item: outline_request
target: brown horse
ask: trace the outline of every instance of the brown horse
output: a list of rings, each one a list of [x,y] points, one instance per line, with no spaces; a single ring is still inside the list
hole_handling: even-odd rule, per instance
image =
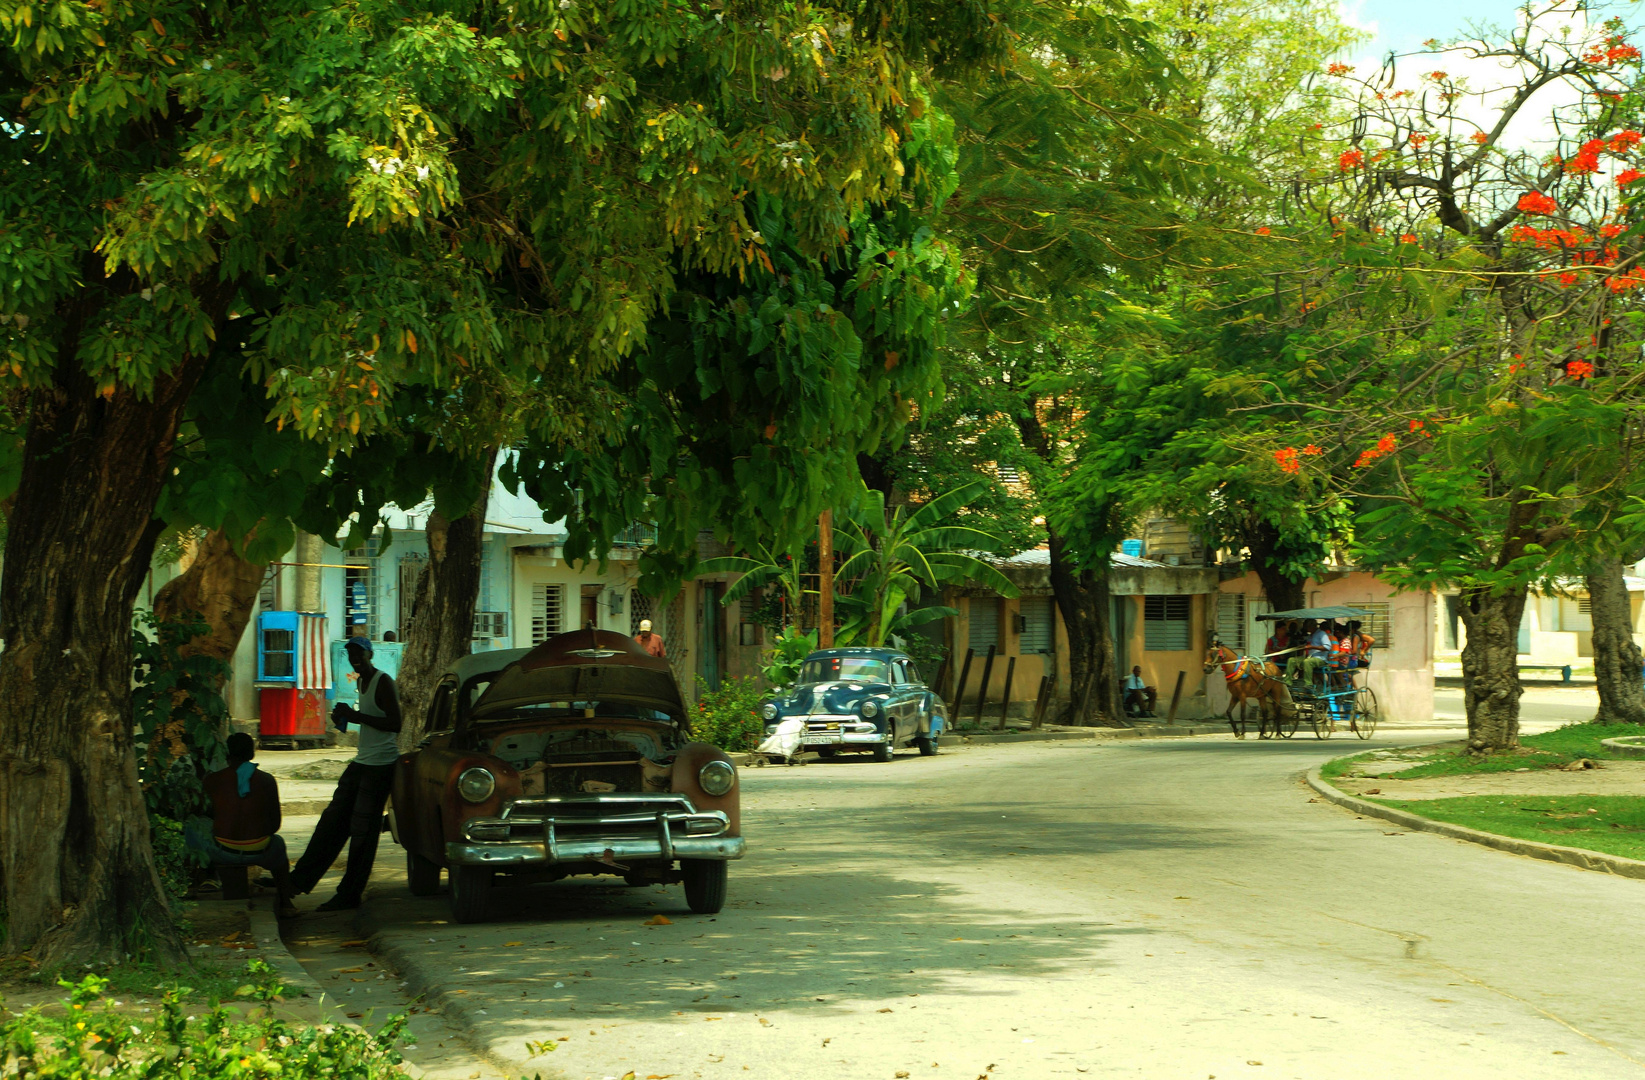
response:
[[[1281,719],[1295,715],[1294,703],[1276,665],[1248,657],[1243,658],[1219,642],[1213,641],[1204,661],[1204,672],[1208,674],[1220,665],[1230,697],[1225,717],[1238,738],[1244,738],[1249,701],[1256,700],[1259,711],[1259,737],[1267,738],[1271,727],[1275,735],[1279,732]],[[1236,702],[1240,707],[1240,719],[1236,724],[1231,714]]]

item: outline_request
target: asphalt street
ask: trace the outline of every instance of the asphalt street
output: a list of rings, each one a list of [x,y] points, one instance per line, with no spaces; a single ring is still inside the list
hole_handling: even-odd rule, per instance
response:
[[[1643,883],[1531,860],[1354,816],[1312,797],[1299,778],[1307,767],[1356,748],[1458,736],[1454,728],[1393,728],[1369,744],[1307,737],[1279,743],[1216,737],[1097,744],[1054,743],[956,750],[879,765],[866,760],[743,771],[748,858],[733,867],[730,905],[716,918],[689,915],[678,888],[629,889],[597,878],[498,891],[497,921],[477,927],[447,923],[444,897],[411,898],[387,844],[361,924],[379,951],[510,1070],[547,1077],[936,1077],[1298,1077],[1595,1078],[1645,1075],[1645,1033],[1640,1024]]]

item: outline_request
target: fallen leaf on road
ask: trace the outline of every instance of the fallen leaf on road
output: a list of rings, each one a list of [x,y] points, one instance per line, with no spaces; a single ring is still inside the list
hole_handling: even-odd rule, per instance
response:
[[[710,1017],[704,1017],[705,1022],[708,1021],[715,1021],[720,1020],[723,1018],[716,1016]]]
[[[1264,1063],[1258,1060],[1248,1060],[1245,1064],[1252,1066],[1260,1066]]]
[[[882,1008],[876,1011],[879,1013],[891,1013],[893,1010],[890,1008]]]
[[[648,1074],[647,1080],[668,1080],[676,1074]]]
[[[362,948],[366,946],[367,942],[361,939],[340,942],[339,948]]]
[[[349,968],[339,969],[343,973],[357,973],[362,971],[363,967],[353,967]]]
[[[908,1078],[910,1075],[909,1071],[904,1070],[902,1071],[898,1071],[893,1075],[900,1080],[904,1080],[904,1078]]]
[[[358,1012],[349,1012],[344,1015],[350,1018],[361,1018],[363,1014]]]
[[[1382,792],[1380,788],[1368,788],[1362,794],[1371,795],[1381,794]]]
[[[652,926],[660,926],[673,925],[673,921],[661,914],[657,914],[651,918],[644,921],[641,925]]]
[[[510,942],[505,942],[503,947],[518,947],[523,945],[525,943],[518,941],[512,941]]]

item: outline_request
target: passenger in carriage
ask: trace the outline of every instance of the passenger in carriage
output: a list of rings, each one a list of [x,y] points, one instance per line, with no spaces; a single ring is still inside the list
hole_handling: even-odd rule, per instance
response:
[[[1287,665],[1287,677],[1294,681],[1315,682],[1320,669],[1326,664],[1333,645],[1331,635],[1320,623],[1313,619],[1303,621],[1302,630],[1304,641],[1301,653],[1293,655]]]

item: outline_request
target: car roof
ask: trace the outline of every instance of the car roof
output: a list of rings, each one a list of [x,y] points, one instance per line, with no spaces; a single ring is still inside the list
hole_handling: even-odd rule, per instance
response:
[[[842,647],[814,651],[807,655],[806,660],[818,658],[860,658],[884,660],[907,657],[906,653],[900,650],[880,647]]]

